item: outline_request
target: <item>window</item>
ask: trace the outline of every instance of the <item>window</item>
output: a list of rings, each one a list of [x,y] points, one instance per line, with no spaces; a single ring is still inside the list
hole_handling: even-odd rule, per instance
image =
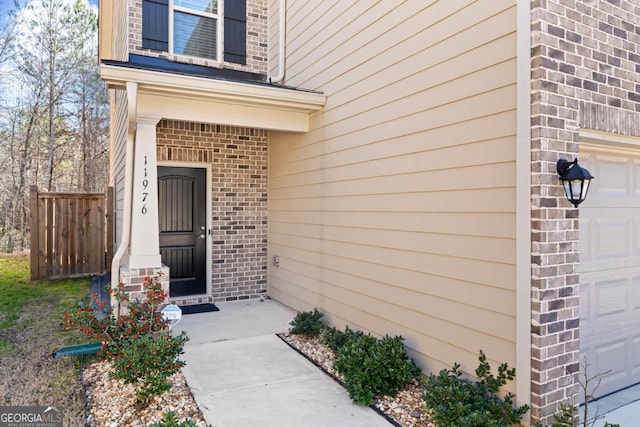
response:
[[[201,58],[222,62],[224,53],[224,61],[246,65],[246,0],[143,0],[143,23],[142,48]]]
[[[221,39],[219,32],[219,6],[217,0],[172,0],[172,35],[170,44],[173,53],[220,61],[218,54],[221,50],[219,46]]]

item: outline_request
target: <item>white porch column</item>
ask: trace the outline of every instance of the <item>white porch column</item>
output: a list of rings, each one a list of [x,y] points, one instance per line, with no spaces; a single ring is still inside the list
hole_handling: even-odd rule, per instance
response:
[[[129,268],[153,268],[162,266],[159,247],[158,200],[157,176],[156,137],[156,126],[159,121],[159,117],[145,117],[139,115],[137,119],[134,165],[130,248]]]

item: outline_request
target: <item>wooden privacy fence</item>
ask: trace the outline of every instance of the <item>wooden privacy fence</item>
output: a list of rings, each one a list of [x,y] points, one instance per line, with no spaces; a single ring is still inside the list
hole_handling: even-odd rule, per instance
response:
[[[30,203],[31,279],[76,277],[93,274],[101,274],[109,267],[113,253],[113,233],[112,229],[113,209],[113,188],[109,188],[106,194],[98,193],[60,193],[38,192],[37,186],[30,186]]]

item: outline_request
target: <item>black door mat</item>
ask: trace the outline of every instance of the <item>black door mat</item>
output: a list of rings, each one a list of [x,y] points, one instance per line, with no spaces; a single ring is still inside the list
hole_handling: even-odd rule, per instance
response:
[[[219,311],[218,307],[211,303],[205,303],[203,304],[189,305],[183,306],[179,306],[182,311],[182,314],[193,314],[209,312]]]

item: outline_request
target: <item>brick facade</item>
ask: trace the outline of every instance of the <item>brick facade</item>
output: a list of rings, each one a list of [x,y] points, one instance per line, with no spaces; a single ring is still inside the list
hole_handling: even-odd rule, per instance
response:
[[[263,74],[267,74],[268,56],[268,9],[266,0],[247,0],[247,64],[243,65],[225,62],[223,67],[237,70]],[[217,63],[210,60],[179,55],[171,55],[167,52],[161,52],[142,48],[142,0],[129,0],[129,53],[172,60],[172,61],[205,66],[217,67]]]
[[[212,291],[209,299],[215,301],[228,301],[260,297],[267,291],[267,131],[265,130],[167,120],[161,120],[157,127],[157,152],[159,161],[192,162],[211,164],[212,212],[213,221],[212,230]],[[200,300],[187,300],[178,302],[191,303],[204,302]]]
[[[556,172],[556,162],[561,156],[570,160],[579,155],[579,130],[587,129],[640,137],[640,97],[638,93],[640,78],[640,6],[636,1],[620,0],[533,0],[532,5],[532,170],[532,415],[533,419],[549,423],[560,402],[575,403],[578,390],[577,375],[580,368],[579,281],[579,209],[574,209],[566,200]]]
[[[165,266],[161,268],[146,268],[132,269],[126,266],[122,266],[120,269],[120,283],[124,285],[124,291],[128,293],[131,300],[144,299],[145,297],[143,286],[144,281],[146,277],[155,278],[161,285],[163,290],[168,293],[169,291],[169,283],[170,279],[169,272],[169,268]],[[126,304],[118,307],[118,314],[124,314],[127,310]]]

